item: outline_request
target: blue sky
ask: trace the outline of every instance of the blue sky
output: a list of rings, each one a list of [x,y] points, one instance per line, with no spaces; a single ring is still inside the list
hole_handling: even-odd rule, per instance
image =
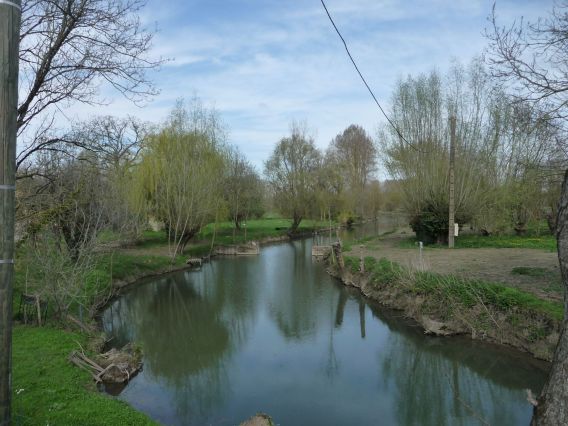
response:
[[[103,113],[119,115],[131,114],[156,123],[165,117],[177,98],[197,95],[209,106],[215,107],[228,127],[230,142],[238,146],[260,171],[276,142],[287,133],[291,120],[306,120],[316,136],[317,145],[324,148],[333,137],[350,124],[361,124],[372,136],[384,121],[353,68],[321,5],[319,0],[174,0],[170,1],[150,0],[141,17],[147,25],[156,26],[159,31],[154,40],[152,55],[173,58],[152,76],[161,93],[140,109],[117,95]],[[328,8],[347,41],[363,73],[379,99],[388,110],[391,93],[398,78],[435,69],[444,71],[454,59],[464,62],[483,52],[487,41],[482,36],[493,1],[478,0],[327,0]],[[530,19],[545,15],[552,7],[553,1],[508,1],[497,2],[498,13],[504,22],[523,17]],[[82,117],[102,111],[74,105],[66,113]]]

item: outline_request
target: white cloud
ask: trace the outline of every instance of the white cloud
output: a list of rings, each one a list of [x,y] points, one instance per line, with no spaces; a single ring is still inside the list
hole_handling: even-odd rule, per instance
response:
[[[176,5],[154,0],[149,4],[158,12],[144,15],[144,22],[158,22],[161,31],[154,40],[153,55],[177,59],[166,64],[156,76],[156,83],[162,93],[151,103],[141,110],[120,97],[103,110],[105,114],[133,114],[147,120],[158,121],[164,118],[176,98],[182,96],[191,97],[195,92],[208,103],[214,103],[230,127],[230,137],[259,169],[278,139],[287,133],[289,121],[295,118],[306,119],[318,132],[318,146],[325,147],[330,139],[351,123],[362,124],[372,135],[381,120],[379,112],[355,72],[337,36],[318,2],[292,1],[270,3],[270,7],[261,8],[257,2],[243,2],[253,14],[243,13],[234,16],[217,16],[214,12],[202,13],[189,2],[180,9]],[[367,79],[382,103],[388,108],[390,95],[398,77],[436,69],[445,70],[453,58],[466,62],[474,55],[481,53],[486,43],[482,35],[493,1],[441,0],[423,1],[329,0],[327,4]],[[499,13],[507,19],[521,15],[533,18],[552,6],[539,1],[514,2],[498,3]],[[100,113],[100,109],[76,105],[65,112],[78,116]],[[185,23],[183,13],[188,13]]]

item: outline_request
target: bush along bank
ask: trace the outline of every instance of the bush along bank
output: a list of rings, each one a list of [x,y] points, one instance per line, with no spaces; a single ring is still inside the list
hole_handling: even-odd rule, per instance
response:
[[[551,361],[558,339],[564,310],[560,303],[542,300],[531,294],[500,284],[476,280],[472,280],[429,272],[410,270],[386,259],[377,260],[371,257],[363,259],[342,255],[340,247],[336,245],[329,261],[329,272],[341,280],[344,284],[356,287],[367,297],[389,307],[404,311],[405,315],[417,321],[424,329],[427,334],[446,336],[458,334],[469,334],[473,338],[511,346],[531,354],[537,358]]]

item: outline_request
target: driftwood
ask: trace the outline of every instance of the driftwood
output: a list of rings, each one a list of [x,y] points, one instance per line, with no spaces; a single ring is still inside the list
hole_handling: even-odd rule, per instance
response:
[[[88,357],[83,351],[73,351],[69,357],[69,361],[75,365],[89,372],[92,376],[96,383],[123,383],[127,382],[141,369],[142,365],[139,354],[132,350],[129,344],[121,350],[113,349],[98,356],[96,361]]]
[[[317,259],[325,259],[331,255],[332,250],[332,246],[324,245],[318,245],[312,247],[312,256]]]

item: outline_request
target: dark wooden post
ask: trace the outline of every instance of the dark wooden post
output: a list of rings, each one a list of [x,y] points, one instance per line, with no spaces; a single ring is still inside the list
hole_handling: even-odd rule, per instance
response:
[[[11,399],[11,359],[12,293],[14,269],[13,259],[14,253],[15,187],[15,170],[17,119],[18,64],[19,58],[18,52],[21,8],[21,0],[0,0],[0,426],[9,426],[11,419],[10,403]]]

